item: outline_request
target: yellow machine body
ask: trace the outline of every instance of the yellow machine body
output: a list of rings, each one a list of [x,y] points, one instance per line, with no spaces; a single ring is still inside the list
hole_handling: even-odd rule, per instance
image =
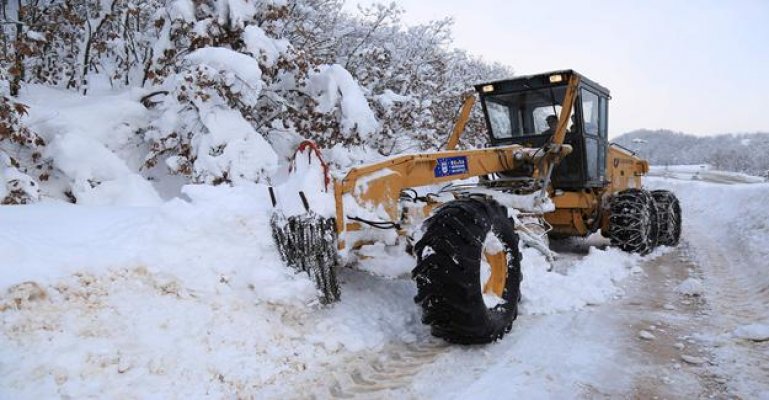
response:
[[[606,167],[607,185],[602,188],[587,188],[580,191],[553,191],[552,197],[556,210],[544,215],[547,222],[552,225],[554,234],[561,237],[572,236],[586,236],[600,228],[603,232],[607,232],[609,220],[606,197],[614,193],[630,188],[642,188],[642,178],[648,171],[649,167],[648,162],[623,149],[611,145],[608,150]]]
[[[340,248],[355,247],[355,243],[347,243],[344,233],[359,231],[365,228],[355,213],[365,209],[369,219],[402,225],[409,224],[409,211],[402,206],[400,200],[401,193],[406,189],[453,182],[517,170],[523,165],[531,166],[529,178],[547,180],[554,167],[572,152],[572,147],[564,142],[575,102],[579,93],[580,75],[574,73],[569,76],[558,116],[557,128],[545,147],[528,147],[518,144],[505,145],[480,149],[455,150],[476,100],[474,95],[468,96],[464,102],[454,129],[447,142],[447,151],[396,156],[383,161],[353,168],[342,178],[334,181],[334,192],[336,204],[336,224]],[[641,187],[641,178],[648,170],[648,163],[628,151],[612,145],[607,148],[606,156],[605,183],[599,187],[586,187],[579,190],[557,190],[546,180],[546,189],[555,206],[555,210],[544,214],[544,219],[553,226],[552,234],[559,236],[584,236],[608,226],[607,200],[610,195],[624,189]],[[457,173],[441,174],[439,170],[453,160],[460,160],[462,165]],[[439,199],[430,199],[421,206],[420,214],[427,217],[433,208],[443,202]]]

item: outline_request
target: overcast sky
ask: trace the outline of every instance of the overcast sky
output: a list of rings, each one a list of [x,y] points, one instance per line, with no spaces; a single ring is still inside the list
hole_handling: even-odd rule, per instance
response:
[[[610,89],[612,96],[610,107],[610,136],[641,128],[663,128],[701,135],[737,132],[769,131],[769,0],[723,0],[611,1],[592,0],[570,1],[484,0],[395,0],[405,11],[404,22],[414,24],[448,16],[454,18],[455,45],[489,61],[497,61],[512,67],[518,76],[571,67]],[[371,0],[347,0],[347,7],[353,12],[357,3],[370,4]]]

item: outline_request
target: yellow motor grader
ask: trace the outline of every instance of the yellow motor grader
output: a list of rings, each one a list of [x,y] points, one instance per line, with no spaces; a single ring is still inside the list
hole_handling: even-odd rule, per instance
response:
[[[673,192],[643,190],[641,178],[648,170],[648,163],[628,150],[607,141],[609,90],[570,69],[476,85],[476,92],[466,98],[444,152],[402,155],[350,169],[346,174],[326,182],[335,199],[335,218],[323,218],[312,211],[305,193],[300,192],[307,214],[287,218],[277,213],[273,218],[273,236],[285,262],[313,277],[322,294],[321,301],[328,304],[339,299],[340,293],[334,270],[340,251],[348,252],[380,240],[405,241],[416,260],[412,275],[417,287],[416,303],[423,309],[422,321],[430,326],[432,335],[461,344],[487,343],[499,339],[510,330],[518,312],[521,278],[519,240],[552,256],[544,239],[554,237],[586,236],[599,230],[614,245],[628,252],[648,253],[657,245],[676,246],[681,232],[681,209]],[[479,100],[486,119],[490,147],[478,149],[455,150],[473,107]],[[310,143],[303,143],[299,151],[313,153],[322,164],[319,151]]]

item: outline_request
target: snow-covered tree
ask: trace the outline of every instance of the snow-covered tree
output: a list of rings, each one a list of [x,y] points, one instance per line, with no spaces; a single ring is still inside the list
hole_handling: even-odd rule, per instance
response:
[[[194,182],[216,184],[266,180],[272,169],[303,139],[312,139],[322,146],[367,146],[385,154],[438,148],[445,142],[465,94],[473,83],[510,76],[510,70],[450,49],[452,20],[446,19],[409,27],[399,21],[403,11],[394,5],[375,5],[361,10],[361,18],[342,12],[343,0],[16,0],[2,3],[3,28],[0,70],[6,74],[5,85],[10,100],[25,82],[53,86],[87,95],[107,89],[141,88],[151,121],[135,133],[144,141],[144,170],[163,165]],[[477,109],[462,144],[476,146],[486,141],[481,117]],[[36,168],[40,161],[13,157],[23,168]],[[22,119],[13,121],[15,136],[25,133]]]
[[[627,133],[616,138],[616,142],[635,151],[655,165],[710,164],[716,169],[760,175],[769,170],[769,158],[765,156],[769,151],[769,133],[735,134],[728,134],[702,137],[664,130],[649,131],[644,129]]]

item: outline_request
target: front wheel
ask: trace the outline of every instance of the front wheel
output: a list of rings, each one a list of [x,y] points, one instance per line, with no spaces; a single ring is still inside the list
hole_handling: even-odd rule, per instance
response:
[[[518,248],[518,237],[514,230],[514,224],[507,216],[507,209],[491,199],[475,197],[457,199],[444,205],[424,223],[424,236],[415,245],[417,265],[412,274],[417,284],[417,295],[414,301],[421,305],[423,311],[422,322],[431,326],[431,333],[450,342],[465,344],[482,344],[498,340],[508,332],[517,316],[521,282],[520,255]]]

